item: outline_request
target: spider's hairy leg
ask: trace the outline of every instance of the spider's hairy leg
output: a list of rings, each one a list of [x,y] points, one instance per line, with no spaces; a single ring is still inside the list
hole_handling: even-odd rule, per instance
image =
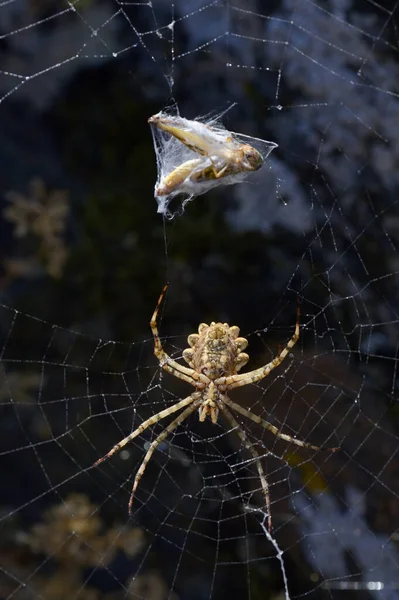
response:
[[[194,386],[198,386],[198,381],[201,379],[200,374],[193,369],[180,364],[169,356],[163,349],[157,326],[157,318],[160,307],[168,285],[166,284],[163,289],[157,303],[155,310],[151,319],[150,324],[154,339],[154,353],[158,359],[163,369],[181,379]]]
[[[223,379],[223,384],[229,390],[252,383],[254,383],[269,375],[272,370],[280,365],[297,342],[299,338],[299,327],[300,309],[298,305],[297,312],[297,319],[294,334],[282,351],[270,362],[264,366],[249,372],[240,374],[241,375],[235,374],[228,376]]]
[[[223,401],[232,409],[244,416],[250,419],[272,433],[279,438],[299,446],[317,451],[322,450],[332,452],[338,451],[341,448],[337,447],[328,448],[321,446],[316,446],[302,441],[283,433],[276,427],[270,423],[236,403],[226,396],[223,396]]]
[[[150,460],[152,455],[161,442],[171,433],[192,413],[197,409],[201,402],[201,398],[193,401],[191,405],[173,420],[151,444],[136,474],[133,484],[128,506],[129,515],[130,513],[131,515],[134,496],[140,480],[144,473],[147,465]]]
[[[93,468],[97,466],[101,463],[108,459],[120,450],[127,444],[146,430],[150,426],[190,404],[198,399],[202,395],[198,392],[194,392],[193,394],[171,406],[150,417],[142,423],[131,433],[115,445],[113,447],[109,452],[99,459],[93,464]]]
[[[268,530],[271,534],[272,528],[271,506],[269,489],[266,476],[262,466],[260,456],[248,439],[246,433],[223,403],[227,400],[224,395],[219,403],[218,401],[218,406],[226,418],[237,433],[246,448],[252,455],[255,461],[265,498],[266,502],[266,507],[268,515]]]

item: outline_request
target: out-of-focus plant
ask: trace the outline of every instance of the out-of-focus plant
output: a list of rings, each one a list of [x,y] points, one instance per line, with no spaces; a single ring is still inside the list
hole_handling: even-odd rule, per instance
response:
[[[71,494],[64,503],[51,507],[45,514],[44,521],[34,526],[30,532],[19,538],[27,544],[34,553],[44,554],[55,559],[60,565],[65,567],[69,570],[73,564],[81,568],[100,565],[107,566],[114,559],[118,550],[122,550],[129,556],[134,556],[142,549],[144,542],[144,535],[141,529],[137,528],[132,529],[119,527],[106,528],[98,512],[98,507],[90,502],[84,494]]]
[[[146,573],[135,578],[131,582],[128,588],[128,597],[137,598],[143,598],[151,600],[177,600],[178,598],[177,594],[170,592],[165,582],[160,576],[158,572],[154,570],[151,570]]]
[[[43,270],[52,278],[59,279],[62,275],[65,264],[68,257],[68,251],[64,238],[67,220],[70,208],[70,201],[68,192],[61,190],[49,190],[41,178],[35,178],[30,183],[28,196],[11,190],[4,196],[10,205],[3,209],[3,217],[14,225],[14,239],[25,243],[18,244],[16,250],[17,256],[9,257],[4,260],[4,267],[9,278],[14,279],[20,277],[33,277],[41,274]]]
[[[120,525],[108,527],[101,518],[97,505],[91,503],[84,494],[72,493],[63,503],[50,507],[44,515],[43,521],[33,526],[30,531],[17,533],[16,541],[19,548],[23,548],[26,553],[24,562],[25,566],[30,563],[29,573],[18,572],[14,580],[20,580],[25,582],[23,586],[16,586],[12,596],[17,600],[29,598],[41,598],[45,600],[66,600],[72,598],[83,600],[118,600],[120,593],[103,593],[97,588],[86,583],[88,568],[108,568],[121,550],[128,558],[134,558],[145,546],[145,536],[143,530],[137,527],[133,528]],[[146,596],[150,600],[160,600],[168,595],[155,594]],[[12,565],[7,564],[8,573],[12,570]],[[127,598],[124,590],[123,597]]]

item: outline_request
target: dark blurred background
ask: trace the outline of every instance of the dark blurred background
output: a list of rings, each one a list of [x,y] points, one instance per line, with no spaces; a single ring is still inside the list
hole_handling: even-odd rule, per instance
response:
[[[0,598],[160,599],[287,598],[282,565],[290,597],[397,600],[399,594],[397,542],[399,538],[398,389],[398,246],[399,80],[397,4],[288,0],[265,3],[255,0],[151,2],[15,0],[0,5],[0,84],[1,340],[0,437],[1,443]],[[237,390],[233,399],[300,439],[323,446],[340,446],[341,452],[313,454],[285,444],[249,422],[246,426],[268,473],[276,545],[267,537],[256,470],[239,440],[221,421],[216,427],[192,417],[155,454],[139,487],[135,516],[128,520],[127,505],[132,481],[149,441],[163,429],[159,424],[95,471],[90,465],[144,419],[188,394],[186,385],[159,371],[148,323],[164,283],[170,283],[159,319],[167,350],[178,359],[199,323],[214,320],[237,324],[249,341],[250,370],[268,362],[293,334],[298,299],[301,307],[301,337],[291,356],[265,382]],[[260,172],[243,184],[218,188],[193,200],[177,218],[163,221],[154,198],[156,164],[148,117],[175,103],[186,118],[223,111],[236,102],[222,120],[228,129],[279,143]]]

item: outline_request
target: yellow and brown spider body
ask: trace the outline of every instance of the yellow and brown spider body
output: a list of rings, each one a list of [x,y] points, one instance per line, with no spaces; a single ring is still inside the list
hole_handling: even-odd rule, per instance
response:
[[[239,329],[236,325],[231,327],[226,323],[217,323],[213,322],[209,325],[202,323],[199,325],[198,334],[192,334],[188,336],[188,341],[190,348],[183,350],[183,357],[189,365],[193,369],[206,375],[209,379],[214,380],[228,374],[232,374],[236,373],[248,362],[249,358],[248,354],[241,352],[248,346],[248,342],[244,337],[239,337]]]
[[[217,323],[213,322],[209,325],[203,323],[199,324],[198,333],[187,336],[190,347],[183,351],[183,357],[190,367],[208,378],[209,383],[202,380],[197,386],[197,390],[203,390],[204,395],[199,411],[200,421],[204,421],[208,413],[213,423],[217,422],[219,412],[218,403],[221,394],[226,391],[225,385],[220,383],[220,379],[226,374],[235,374],[250,360],[248,354],[242,352],[248,345],[247,339],[239,337],[239,329],[236,325],[231,327],[226,323]]]
[[[201,423],[208,415],[214,424],[218,422],[219,411],[236,432],[246,449],[252,456],[255,462],[266,502],[269,532],[272,525],[269,489],[258,452],[249,441],[245,431],[232,414],[232,410],[256,423],[283,440],[301,447],[317,451],[321,448],[282,433],[278,428],[230,399],[227,394],[232,389],[259,381],[265,377],[284,360],[299,338],[299,309],[294,333],[288,343],[272,361],[262,367],[240,375],[238,371],[249,361],[249,356],[242,351],[248,346],[247,340],[239,335],[239,327],[222,323],[200,324],[198,332],[187,336],[190,348],[184,349],[183,356],[189,367],[185,366],[173,359],[164,351],[157,328],[157,316],[167,286],[165,286],[159,299],[150,323],[154,339],[154,352],[164,370],[194,387],[195,391],[187,397],[146,420],[131,433],[118,443],[104,456],[95,462],[94,467],[109,458],[152,425],[184,408],[151,443],[135,477],[129,502],[129,513],[131,512],[134,495],[140,480],[152,455],[161,442],[171,433],[192,413],[198,409]],[[332,453],[339,448],[324,448]]]

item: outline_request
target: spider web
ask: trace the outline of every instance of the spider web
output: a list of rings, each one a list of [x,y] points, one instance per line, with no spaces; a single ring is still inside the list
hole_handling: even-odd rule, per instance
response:
[[[0,3],[0,160],[2,195],[1,367],[0,408],[2,483],[0,561],[0,596],[9,599],[100,599],[345,598],[399,599],[398,556],[399,523],[398,432],[398,132],[399,126],[398,3],[290,0],[271,3],[222,1],[146,2],[10,0]],[[297,298],[301,309],[301,339],[279,368],[263,381],[230,392],[232,399],[295,438],[323,447],[340,446],[339,453],[311,452],[282,441],[238,414],[234,415],[261,456],[270,489],[273,530],[268,533],[265,503],[254,460],[227,422],[200,424],[195,413],[158,447],[137,490],[131,519],[126,511],[132,483],[146,450],[168,421],[153,425],[110,460],[93,470],[92,464],[144,420],[190,394],[186,384],[164,373],[156,362],[148,324],[164,282],[171,284],[159,320],[160,334],[168,352],[177,360],[200,322],[221,321],[239,325],[249,342],[249,371],[270,361],[293,335]],[[162,222],[152,192],[157,173],[147,117],[176,102],[186,119],[231,108],[223,120],[228,129],[279,143],[256,179],[197,197],[174,222]]]

